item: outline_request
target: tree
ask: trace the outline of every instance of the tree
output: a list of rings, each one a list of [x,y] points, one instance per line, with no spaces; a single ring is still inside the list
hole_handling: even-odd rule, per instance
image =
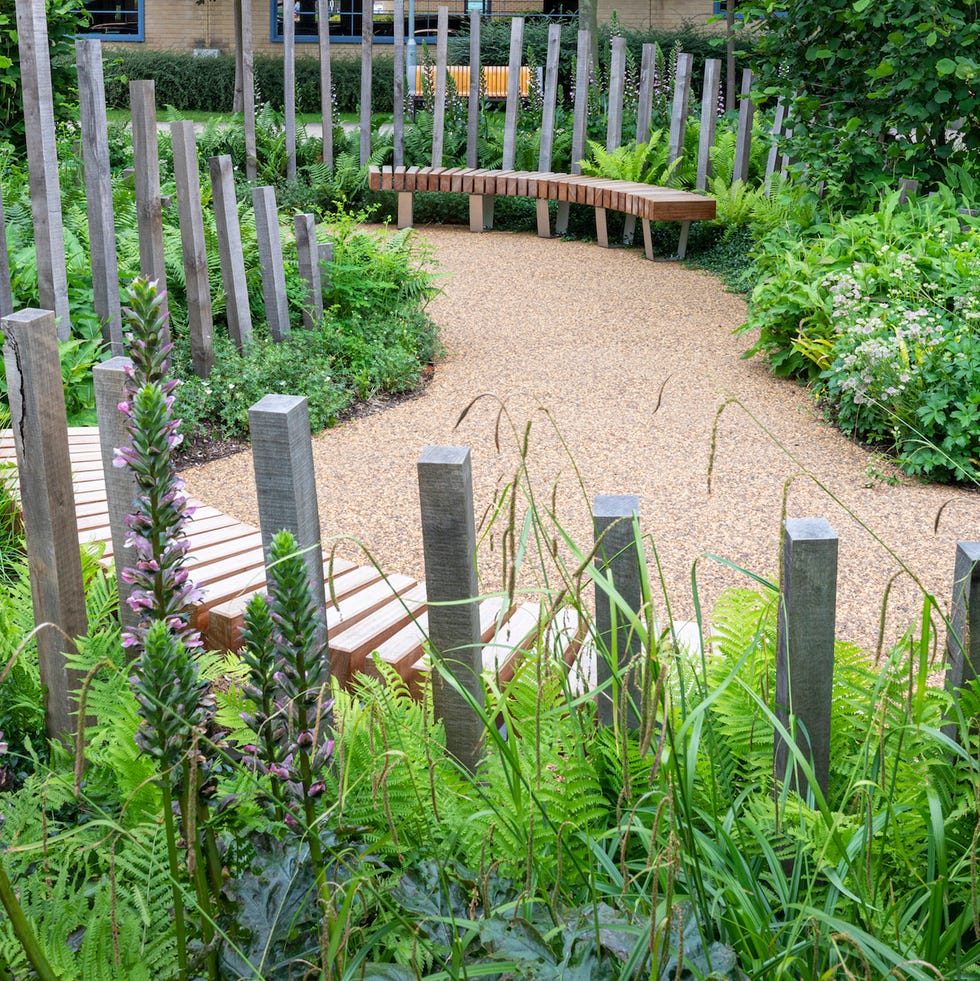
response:
[[[892,185],[900,177],[914,177],[927,184],[944,179],[952,164],[967,164],[980,146],[980,12],[974,0],[820,0],[769,0],[741,6],[746,17],[763,17],[754,60],[758,98],[783,97],[791,113],[793,135],[785,144],[790,156],[806,166],[846,203],[859,203],[883,185]]]

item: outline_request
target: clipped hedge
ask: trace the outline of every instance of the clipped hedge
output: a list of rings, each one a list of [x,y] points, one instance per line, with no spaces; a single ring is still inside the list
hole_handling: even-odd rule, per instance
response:
[[[106,104],[116,108],[129,108],[128,81],[132,79],[155,79],[157,108],[172,106],[181,111],[228,112],[232,109],[235,70],[233,57],[229,55],[201,58],[188,53],[142,51],[115,52],[106,59]],[[331,60],[331,73],[337,110],[341,112],[357,112],[360,95],[360,59],[339,57]],[[254,59],[257,99],[282,110],[284,104],[282,59],[274,56],[258,56]],[[312,57],[296,57],[296,103],[298,112],[317,112],[320,106],[319,83],[319,60]],[[380,109],[387,110],[393,101],[393,56],[375,51],[371,98]]]

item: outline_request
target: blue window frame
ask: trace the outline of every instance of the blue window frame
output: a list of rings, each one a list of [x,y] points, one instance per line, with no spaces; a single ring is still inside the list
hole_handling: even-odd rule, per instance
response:
[[[80,8],[88,16],[89,25],[79,33],[83,36],[94,36],[105,40],[142,42],[144,38],[144,0],[84,0]]]
[[[283,10],[292,8],[295,43],[314,43],[318,41],[319,31],[317,0],[270,0],[270,37],[273,42],[283,42]],[[329,0],[330,20],[330,36],[332,41],[357,42],[361,40],[363,3],[371,3],[375,0]],[[393,19],[390,11],[386,13],[379,3],[375,2],[374,29],[374,39],[376,43],[393,43]]]

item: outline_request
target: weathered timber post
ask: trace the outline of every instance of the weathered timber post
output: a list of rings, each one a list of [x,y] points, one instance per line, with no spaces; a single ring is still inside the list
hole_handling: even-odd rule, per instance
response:
[[[131,439],[127,427],[127,417],[118,407],[126,398],[127,369],[133,365],[128,357],[115,357],[93,367],[93,375],[99,436],[113,553],[120,607],[120,620],[124,627],[137,627],[141,618],[129,607],[127,600],[133,587],[121,577],[121,570],[134,564],[135,558],[132,547],[126,545],[126,517],[133,511],[138,489],[135,475],[130,467],[118,467],[114,465],[115,449],[127,445]]]
[[[114,356],[122,355],[124,346],[122,328],[120,295],[107,126],[103,64],[100,39],[80,38],[76,40],[76,59],[78,74],[80,119],[95,311],[103,327],[103,337]]]
[[[254,72],[254,51],[252,21],[252,0],[241,0],[241,64],[242,86],[242,110],[243,114],[246,166],[246,178],[249,183],[255,182],[257,175],[257,149]]]
[[[194,124],[190,121],[176,121],[171,123],[172,144],[188,311],[188,322],[193,370],[198,377],[207,378],[214,364],[213,323],[208,261],[206,249],[201,200],[201,190]]]
[[[331,288],[331,282],[330,267],[334,260],[334,243],[331,242],[327,243],[318,243],[317,251],[319,266],[319,272],[321,287],[321,295]]]
[[[700,129],[696,184],[696,189],[705,190],[711,173],[710,152],[715,140],[718,100],[721,81],[721,59],[706,59],[705,63],[700,120]]]
[[[433,130],[431,150],[431,166],[436,167],[442,166],[444,139],[445,116],[447,93],[448,7],[439,6],[437,16],[436,68],[433,113]]]
[[[425,447],[417,463],[422,523],[429,635],[433,659],[433,702],[436,716],[445,722],[447,749],[464,767],[474,769],[480,755],[484,727],[471,702],[483,706],[482,672],[482,649],[475,556],[476,550],[471,461],[468,447]],[[466,698],[445,678],[445,671],[470,698]]]
[[[559,24],[551,24],[549,28],[542,111],[541,131],[538,164],[539,172],[546,173],[551,171],[554,139],[554,130],[557,100],[557,91],[561,28]],[[551,238],[551,228],[549,204],[548,199],[540,198],[535,201],[537,230],[539,237]]]
[[[473,169],[478,168],[478,148],[480,107],[481,57],[480,45],[481,15],[479,10],[471,10],[470,15],[470,59],[469,63],[470,73],[467,112],[467,167]]]
[[[140,265],[142,275],[156,282],[158,293],[163,293],[167,287],[162,224],[162,207],[159,172],[159,157],[155,103],[155,84],[153,80],[130,81],[130,92],[135,180],[135,192],[139,239]],[[167,302],[165,297],[162,313],[166,312]],[[166,336],[169,341],[169,327]]]
[[[393,91],[393,167],[404,166],[404,121],[405,99],[405,48],[404,39],[405,19],[404,0],[394,0]]]
[[[577,39],[577,47],[573,120],[572,159],[570,170],[571,174],[581,174],[581,162],[585,155],[585,145],[587,129],[589,81],[590,81],[591,33],[580,29]],[[570,206],[568,201],[560,201],[557,207],[555,227],[556,234],[560,236],[567,232]]]
[[[309,331],[318,328],[323,316],[323,303],[320,270],[320,260],[316,237],[316,226],[315,217],[311,214],[301,214],[294,217],[295,240],[297,250],[299,274],[307,287],[307,294],[303,304],[303,313],[304,325]]]
[[[360,163],[362,167],[368,165],[371,153],[372,80],[373,62],[373,4],[365,2],[362,6],[361,69],[360,98]]]
[[[516,153],[516,133],[520,107],[520,77],[523,47],[524,17],[513,17],[511,21],[511,30],[508,69],[508,89],[505,113],[505,126],[502,159],[502,170],[514,170]]]
[[[229,154],[208,158],[223,284],[226,295],[226,316],[230,338],[240,350],[252,340],[252,326],[237,204],[232,173],[232,162]]]
[[[635,136],[637,145],[650,141],[651,125],[653,90],[653,78],[656,66],[657,48],[655,44],[649,43],[642,46],[640,80],[638,93],[637,114]],[[631,244],[635,235],[636,215],[626,215],[624,223],[624,243]],[[644,218],[644,243],[651,242],[647,252],[648,258],[652,258],[652,241],[649,228],[649,220]]]
[[[770,196],[773,176],[781,172],[780,164],[781,158],[779,151],[779,139],[782,133],[786,116],[785,103],[781,95],[777,101],[770,138],[771,139],[764,179],[764,188],[766,196]]]
[[[296,116],[295,93],[295,32],[294,9],[291,2],[284,2],[282,6],[283,14],[283,67],[284,89],[284,117],[286,160],[286,180],[294,180],[296,175]]]
[[[40,675],[45,691],[45,726],[49,738],[70,738],[77,726],[77,702],[71,693],[81,687],[81,673],[67,669],[64,651],[73,650],[74,638],[85,635],[88,629],[69,449],[67,423],[54,312],[29,309],[7,315],[0,324],[5,340],[3,350],[20,485],[20,503],[24,523],[35,624],[49,624],[36,635]]]
[[[16,0],[16,17],[29,173],[29,181],[35,238],[39,301],[44,308],[55,312],[59,340],[69,340],[71,332],[65,250],[49,52],[45,5],[34,0]]]
[[[600,648],[597,659],[597,686],[606,688],[599,694],[598,717],[601,724],[611,726],[617,718],[631,730],[639,729],[643,704],[643,683],[644,667],[639,661],[642,637],[630,620],[627,610],[640,617],[643,607],[640,571],[641,558],[634,524],[639,518],[639,498],[629,495],[599,496],[594,499],[593,520],[597,550],[597,575],[609,577],[619,599],[613,597],[602,587],[596,584],[596,633]]]
[[[278,212],[274,189],[270,187],[253,188],[252,194],[255,216],[257,240],[260,256],[261,274],[266,317],[272,339],[277,342],[282,340],[289,331],[289,319]]]
[[[750,69],[744,69],[742,75],[737,131],[736,149],[732,179],[733,183],[739,181],[746,182],[748,178],[754,109],[754,105],[750,96],[753,76]]]
[[[13,300],[8,251],[7,247],[2,192],[2,186],[0,186],[0,318],[5,317],[13,312]]]
[[[669,135],[668,164],[678,161],[683,154],[689,109],[693,58],[689,53],[679,53],[677,59]]]
[[[327,640],[323,559],[308,407],[306,397],[269,394],[249,408],[249,424],[263,547],[267,562],[273,538],[280,530],[287,530],[293,534],[307,567],[311,589],[320,617],[317,643],[326,645]]]
[[[956,551],[949,635],[947,639],[947,655],[948,665],[946,677],[947,690],[954,692],[980,677],[980,542],[958,542]]]
[[[828,786],[837,581],[838,537],[825,519],[791,519],[784,522],[781,588],[778,625],[776,684],[776,716],[795,743],[796,750],[811,762],[814,776],[821,792],[826,795]],[[775,772],[777,780],[788,780],[791,787],[805,797],[809,781],[793,757],[788,743],[777,731],[775,751]]]
[[[318,22],[318,44],[320,64],[320,101],[322,126],[321,143],[322,160],[328,167],[333,168],[334,164],[333,137],[333,95],[331,73],[330,34],[330,0],[317,0]]]

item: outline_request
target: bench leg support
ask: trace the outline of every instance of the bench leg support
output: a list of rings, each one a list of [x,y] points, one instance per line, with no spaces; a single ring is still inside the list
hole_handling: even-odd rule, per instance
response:
[[[609,248],[606,209],[597,207],[595,209],[595,218],[597,242],[602,248]]]
[[[397,225],[399,229],[413,226],[413,192],[398,192],[397,209]]]
[[[688,220],[681,223],[677,255],[677,260],[683,260],[686,254],[686,250],[687,246],[690,227],[691,222]]]
[[[636,224],[636,216],[632,215],[627,215],[624,222],[623,239],[624,246],[631,246],[634,240]]]
[[[540,238],[552,238],[549,204],[548,200],[544,199],[536,199],[537,233]]]
[[[470,194],[469,199],[470,232],[480,232],[493,227],[494,195]]]
[[[642,227],[644,246],[644,252],[647,259],[654,260],[651,229],[651,224],[649,219],[642,219]]]
[[[569,201],[559,201],[557,205],[557,212],[555,226],[555,236],[562,236],[567,233],[569,222]]]

